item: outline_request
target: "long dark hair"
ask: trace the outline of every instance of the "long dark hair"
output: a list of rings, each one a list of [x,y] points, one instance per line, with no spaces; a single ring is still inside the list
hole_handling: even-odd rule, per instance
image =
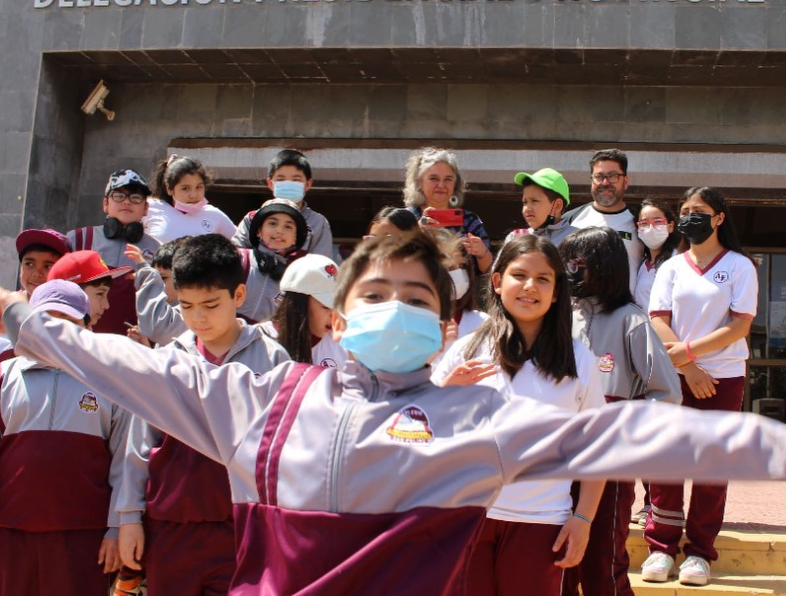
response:
[[[724,219],[717,229],[719,242],[726,249],[739,253],[748,258],[751,258],[742,246],[739,240],[732,220],[730,211],[724,198],[720,192],[714,188],[703,186],[705,187],[692,187],[686,191],[680,204],[680,209],[685,202],[693,196],[698,195],[700,199],[713,209],[716,214],[724,213]]]
[[[453,313],[454,318],[461,312],[467,310],[477,310],[478,306],[477,294],[478,290],[474,263],[465,249],[462,238],[445,230],[437,228],[429,231],[437,240],[446,257],[446,266],[449,272],[452,268],[460,268],[467,272],[469,285],[467,292],[459,299],[455,301]]]
[[[572,322],[571,300],[568,281],[560,255],[552,243],[542,237],[531,235],[516,236],[504,245],[492,267],[491,274],[498,273],[503,277],[508,267],[518,258],[526,253],[539,252],[544,256],[555,274],[555,293],[557,300],[545,314],[540,333],[532,346],[528,346],[515,321],[505,309],[500,295],[493,291],[489,291],[488,313],[491,317],[480,326],[466,349],[465,358],[472,359],[483,345],[491,345],[492,357],[511,378],[519,372],[530,355],[539,372],[559,382],[565,377],[576,378],[577,372],[571,332]]]
[[[659,268],[662,263],[669,259],[678,248],[681,241],[681,236],[676,227],[676,217],[671,207],[665,202],[647,198],[642,201],[641,206],[642,209],[649,206],[660,210],[664,215],[668,223],[673,224],[674,228],[662,246],[660,252],[653,263],[655,269]],[[651,260],[651,250],[645,245],[644,250],[644,254],[647,261]]]
[[[183,157],[173,154],[172,156],[159,162],[156,167],[153,177],[153,192],[156,197],[164,201],[170,205],[174,204],[173,196],[167,191],[167,186],[173,189],[183,176],[191,174],[199,175],[202,179],[206,187],[210,185],[211,179],[204,166],[200,161],[189,157]]]
[[[312,363],[311,341],[312,337],[309,324],[309,295],[291,291],[285,293],[272,318],[273,323],[278,333],[277,341],[286,349],[294,362]]]
[[[593,298],[599,303],[603,312],[611,312],[634,301],[630,290],[630,268],[627,252],[621,238],[617,232],[607,227],[588,227],[572,233],[561,242],[559,251],[564,262],[577,261],[586,271],[584,279],[574,282],[572,289],[573,296],[577,298]]]

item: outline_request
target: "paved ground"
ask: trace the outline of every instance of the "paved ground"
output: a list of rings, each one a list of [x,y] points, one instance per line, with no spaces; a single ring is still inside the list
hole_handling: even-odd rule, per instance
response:
[[[727,500],[724,529],[735,530],[749,530],[763,532],[786,533],[786,482],[730,482]],[[638,497],[633,511],[637,511],[641,508],[643,492],[641,485],[637,482],[636,493]],[[690,484],[688,481],[685,499],[687,504],[690,494]]]

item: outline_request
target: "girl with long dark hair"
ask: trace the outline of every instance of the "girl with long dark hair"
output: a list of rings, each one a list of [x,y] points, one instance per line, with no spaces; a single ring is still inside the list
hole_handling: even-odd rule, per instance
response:
[[[546,238],[520,234],[505,244],[492,268],[488,318],[475,333],[458,340],[437,367],[433,379],[443,385],[465,385],[475,383],[496,387],[512,400],[528,397],[577,412],[605,404],[592,353],[571,337],[571,301],[568,281],[557,250]],[[487,515],[468,568],[468,594],[483,596],[521,595],[522,586],[527,586],[527,593],[543,596],[559,596],[564,568],[577,564],[583,556],[598,500],[603,489],[604,481],[584,482],[581,502],[573,515],[569,480],[520,482],[504,488]]]
[[[687,251],[663,265],[656,276],[649,307],[653,325],[666,346],[680,377],[683,405],[704,410],[740,411],[742,405],[748,348],[746,338],[757,309],[758,283],[755,267],[740,245],[725,200],[717,190],[707,187],[695,187],[688,190],[680,207],[679,230],[691,245]],[[643,564],[642,576],[645,581],[665,582],[673,573],[684,521],[688,541],[684,549],[687,558],[679,568],[679,581],[689,585],[704,585],[710,580],[710,563],[718,558],[714,543],[723,522],[726,484],[711,485],[693,484],[687,519],[683,514],[683,485],[652,483],[650,487],[652,507],[644,533],[652,554]]]
[[[678,402],[680,394],[679,381],[664,346],[643,311],[634,304],[629,285],[628,254],[619,233],[607,227],[588,227],[571,234],[561,243],[559,250],[569,274],[574,301],[573,318],[573,335],[583,341],[595,355],[606,403],[642,399]],[[634,596],[628,578],[629,559],[626,547],[634,495],[634,482],[609,480],[606,484],[591,531],[586,554],[580,566],[566,575],[563,594],[576,596],[580,585],[584,596],[599,596],[605,594]]]

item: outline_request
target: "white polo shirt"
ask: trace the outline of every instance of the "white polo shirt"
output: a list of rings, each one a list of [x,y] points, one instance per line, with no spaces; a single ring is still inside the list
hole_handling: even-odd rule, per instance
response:
[[[649,316],[670,315],[672,329],[681,341],[697,340],[728,324],[733,316],[751,320],[756,316],[758,293],[758,280],[755,267],[748,258],[734,251],[724,251],[702,271],[686,252],[671,258],[659,268],[653,285],[649,307]],[[745,376],[745,361],[749,355],[747,343],[744,337],[724,348],[697,356],[696,363],[714,378],[730,378]]]
[[[576,412],[606,404],[596,358],[580,341],[574,339],[573,344],[578,376],[575,380],[567,378],[556,384],[550,377],[542,375],[529,359],[512,379],[505,373],[501,371],[496,375],[483,380],[477,384],[496,388],[509,399],[524,396]],[[562,525],[571,517],[572,503],[570,492],[571,480],[538,480],[518,482],[504,487],[487,514],[491,518],[505,521]],[[474,335],[469,335],[456,341],[437,367],[432,376],[434,382],[441,381],[457,366],[465,362],[464,351]],[[491,363],[491,350],[487,346],[479,351],[477,359]]]
[[[312,348],[312,363],[316,365],[323,366],[329,368],[342,368],[344,364],[349,358],[349,353],[340,345],[333,340],[332,334],[328,333],[315,345]],[[278,333],[272,321],[268,320],[259,324],[265,334],[274,339],[278,339]]]
[[[651,292],[658,269],[650,265],[646,258],[644,259],[639,267],[636,279],[635,289],[633,294],[635,302],[639,306],[646,312],[648,309]]]
[[[196,236],[214,233],[219,234],[231,240],[237,229],[231,219],[219,209],[209,204],[197,212],[193,213],[184,213],[159,199],[150,199],[148,213],[143,219],[146,234],[154,238],[163,244],[184,236]]]

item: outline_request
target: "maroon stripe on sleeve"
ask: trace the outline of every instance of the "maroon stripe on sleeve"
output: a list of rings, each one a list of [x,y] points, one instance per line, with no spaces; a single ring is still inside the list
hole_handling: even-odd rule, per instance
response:
[[[658,317],[663,316],[670,316],[672,315],[672,311],[668,310],[659,310],[654,311],[650,311],[649,314],[650,318]]]
[[[285,379],[275,398],[268,414],[256,461],[256,479],[260,502],[268,503],[267,469],[269,464],[270,451],[275,435],[286,410],[291,395],[303,375],[310,365],[303,363],[295,363]]]
[[[742,319],[750,321],[754,320],[755,316],[749,313],[742,313],[731,310],[730,311],[730,316],[733,317]]]
[[[310,366],[300,378],[290,400],[290,405],[286,409],[278,432],[274,437],[274,442],[268,458],[269,462],[267,483],[268,493],[268,503],[272,506],[277,506],[277,481],[280,457],[288,435],[293,425],[301,404],[310,385],[326,368],[319,366]]]

